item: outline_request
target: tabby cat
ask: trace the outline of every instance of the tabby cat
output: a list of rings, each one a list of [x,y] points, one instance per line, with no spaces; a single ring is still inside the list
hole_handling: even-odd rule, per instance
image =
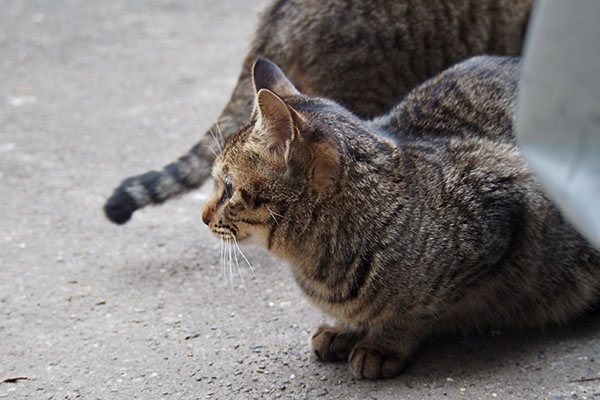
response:
[[[388,111],[413,87],[453,64],[470,56],[482,54],[519,55],[532,0],[395,0],[349,0],[276,0],[263,15],[237,84],[230,99],[215,124],[187,154],[159,171],[152,171],[124,180],[108,200],[104,209],[109,219],[120,224],[127,222],[135,210],[153,203],[161,203],[172,197],[200,186],[210,174],[210,167],[219,149],[210,132],[222,132],[225,141],[249,118],[254,100],[250,71],[253,62],[260,56],[271,59],[281,67],[300,90],[307,94],[332,98],[361,117],[372,117]]]
[[[433,332],[470,331],[484,327],[541,326],[565,321],[597,302],[600,296],[600,255],[564,220],[522,158],[512,133],[519,60],[508,57],[479,56],[460,63],[411,91],[389,114],[368,121],[360,118],[332,100],[301,94],[275,64],[260,58],[254,66],[255,108],[248,122],[229,141],[213,165],[214,189],[201,217],[215,235],[225,240],[254,240],[290,264],[295,279],[307,296],[338,322],[337,326],[320,326],[312,337],[313,354],[320,360],[348,360],[352,373],[359,378],[388,378],[397,375],[424,337]]]

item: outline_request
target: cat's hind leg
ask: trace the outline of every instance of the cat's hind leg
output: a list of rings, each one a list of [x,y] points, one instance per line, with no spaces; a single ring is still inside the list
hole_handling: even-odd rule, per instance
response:
[[[318,361],[340,361],[347,360],[356,343],[362,339],[363,335],[355,332],[347,331],[341,328],[327,325],[322,325],[314,332],[311,338],[311,345],[313,354]]]

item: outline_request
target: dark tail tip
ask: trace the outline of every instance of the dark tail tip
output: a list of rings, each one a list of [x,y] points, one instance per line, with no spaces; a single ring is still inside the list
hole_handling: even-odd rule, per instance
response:
[[[104,212],[108,219],[114,223],[121,225],[126,223],[131,217],[133,213],[138,207],[138,206],[134,198],[125,191],[121,185],[113,193],[104,206]]]

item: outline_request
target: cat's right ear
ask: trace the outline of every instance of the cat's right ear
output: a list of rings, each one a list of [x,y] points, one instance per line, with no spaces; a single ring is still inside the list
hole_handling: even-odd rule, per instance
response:
[[[260,128],[256,131],[255,138],[260,143],[274,155],[278,155],[278,157],[287,161],[290,146],[295,137],[294,134],[294,123],[292,115],[292,111],[282,99],[274,93],[268,89],[261,89],[257,95],[257,101],[260,118]]]
[[[286,97],[300,94],[300,93],[277,65],[267,59],[259,58],[255,63],[253,69],[253,79],[255,90],[257,94],[262,89],[267,89],[281,97]]]

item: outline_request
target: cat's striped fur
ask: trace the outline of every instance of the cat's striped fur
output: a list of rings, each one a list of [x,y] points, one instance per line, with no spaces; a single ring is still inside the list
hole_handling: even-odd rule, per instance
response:
[[[160,171],[152,171],[126,179],[117,187],[104,208],[108,218],[118,224],[127,222],[135,210],[150,204],[156,204],[200,186],[209,175],[210,167],[219,148],[212,136],[220,132],[226,140],[246,122],[251,113],[254,97],[249,70],[258,57],[266,57],[277,63],[303,93],[334,99],[360,116],[371,117],[387,112],[413,87],[453,64],[470,56],[481,54],[519,55],[532,0],[400,0],[391,2],[387,0],[352,1],[342,0],[275,0],[263,15],[237,84],[218,120],[191,150],[177,161],[166,166]]]
[[[506,57],[477,57],[458,64],[412,91],[389,115],[364,121],[333,101],[301,94],[274,64],[260,59],[255,66],[256,105],[250,121],[233,136],[214,163],[215,189],[203,212],[203,219],[217,236],[239,240],[251,237],[290,264],[297,282],[310,299],[338,321],[337,327],[320,327],[312,337],[313,353],[321,360],[347,359],[354,376],[372,378],[396,376],[422,339],[431,332],[454,330],[472,331],[483,327],[536,326],[565,322],[599,300],[600,292],[600,254],[561,216],[525,163],[513,138],[513,119],[520,60]]]

